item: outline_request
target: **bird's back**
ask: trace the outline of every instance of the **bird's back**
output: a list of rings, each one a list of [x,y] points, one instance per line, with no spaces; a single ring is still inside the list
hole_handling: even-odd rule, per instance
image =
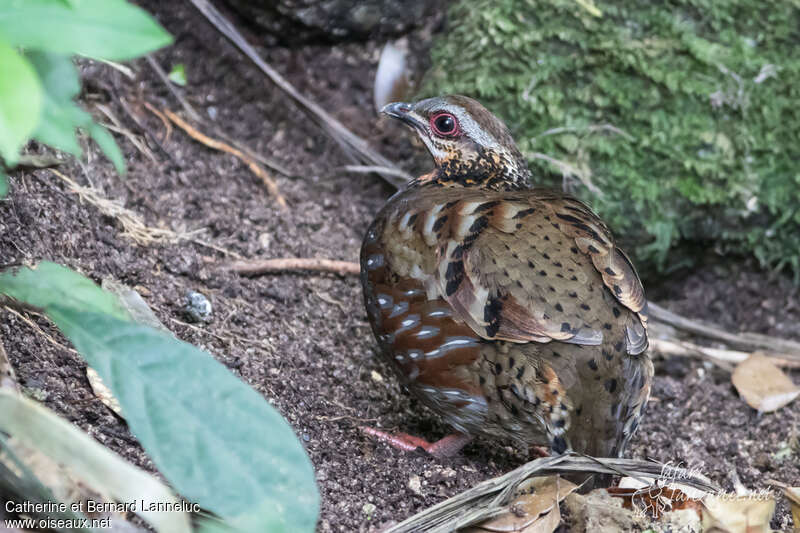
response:
[[[370,228],[362,246],[362,282],[370,321],[382,349],[413,392],[461,432],[488,434],[526,444],[549,444],[558,452],[568,446],[577,451],[602,456],[621,454],[637,423],[649,391],[653,367],[646,355],[646,304],[639,279],[629,261],[615,245],[606,226],[583,204],[562,194],[540,189],[497,191],[422,183],[392,197]]]

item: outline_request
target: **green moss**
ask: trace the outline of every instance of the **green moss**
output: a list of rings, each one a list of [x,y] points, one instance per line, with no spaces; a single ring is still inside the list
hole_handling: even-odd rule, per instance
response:
[[[563,168],[549,158],[562,161],[573,175],[562,181],[599,210],[642,264],[665,269],[692,260],[681,246],[689,241],[712,243],[717,251],[750,253],[772,268],[788,267],[800,275],[800,52],[800,4],[796,1],[675,0],[668,3],[597,1],[602,17],[596,17],[573,0],[461,0],[452,5],[447,29],[436,41],[425,93],[463,93],[477,98],[507,122],[542,186],[561,186]]]

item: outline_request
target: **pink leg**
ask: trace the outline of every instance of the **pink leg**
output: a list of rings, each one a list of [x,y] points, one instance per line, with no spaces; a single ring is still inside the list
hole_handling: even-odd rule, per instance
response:
[[[439,457],[449,457],[458,453],[473,437],[462,433],[456,433],[446,436],[435,442],[431,443],[420,437],[409,435],[404,433],[392,434],[379,430],[373,428],[361,426],[360,429],[365,433],[387,443],[391,446],[406,451],[413,451],[420,447],[430,454]]]
[[[550,453],[549,449],[543,446],[529,446],[529,451],[528,449],[529,456],[535,458],[539,458],[550,457]]]

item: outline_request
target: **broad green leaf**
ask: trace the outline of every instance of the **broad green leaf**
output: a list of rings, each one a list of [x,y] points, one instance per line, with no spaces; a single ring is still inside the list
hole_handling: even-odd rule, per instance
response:
[[[178,505],[178,500],[172,491],[150,474],[130,464],[71,424],[43,406],[7,390],[0,390],[0,429],[25,445],[42,453],[60,465],[68,468],[72,474],[80,478],[93,490],[121,502],[136,502],[139,515],[155,527],[157,531],[165,533],[187,533],[191,530],[189,524],[189,515],[184,512],[176,512],[148,510],[154,504],[172,503]]]
[[[1,169],[0,171],[0,200],[6,196],[8,192],[8,178]]]
[[[258,509],[267,518],[280,520],[289,531],[313,531],[317,515],[318,497],[309,460],[291,428],[261,396],[234,376],[222,365],[201,350],[148,327],[104,315],[53,305],[44,310],[96,371],[119,401],[128,424],[161,472],[181,494],[227,520],[242,519]]]
[[[208,354],[167,334],[114,315],[97,312],[104,306],[97,303],[111,296],[78,275],[56,265],[45,263],[35,270],[25,269],[0,274],[0,291],[44,310],[97,372],[119,401],[128,424],[156,465],[177,491],[233,524],[281,524],[286,531],[313,531],[318,513],[319,499],[310,462],[290,426],[258,393],[244,384]],[[259,527],[244,530],[277,530]],[[72,300],[73,290],[79,299]]]
[[[50,0],[3,0],[0,4],[0,32],[12,45],[34,50],[43,50],[65,55],[78,54],[91,57],[115,60],[127,60],[171,44],[172,38],[151,16],[141,9],[123,0],[83,0],[67,3]]]
[[[10,167],[15,165],[21,148],[31,135],[39,120],[42,107],[42,90],[34,70],[26,59],[21,56],[8,44],[0,39],[0,155],[5,161],[6,165]]]
[[[80,83],[76,69],[68,57],[47,52],[33,52],[26,54],[42,81],[44,92],[44,106],[41,120],[34,134],[34,139],[79,157],[83,152],[75,137],[75,128],[83,128],[88,132],[120,173],[124,173],[125,169],[124,159],[120,150],[113,138],[105,129],[95,123],[90,115],[78,107],[73,100],[80,91]]]
[[[75,137],[75,128],[91,124],[91,116],[77,107],[73,100],[80,92],[80,84],[77,72],[69,57],[46,52],[34,52],[26,55],[36,70],[43,87],[44,103],[41,119],[33,135],[37,140],[78,157],[82,154],[82,150]]]
[[[45,311],[54,305],[68,306],[76,309],[98,313],[104,313],[122,320],[129,320],[128,314],[115,296],[102,290],[91,280],[65,267],[49,262],[42,262],[34,269],[27,268],[11,269],[0,273],[0,293],[11,297]]]

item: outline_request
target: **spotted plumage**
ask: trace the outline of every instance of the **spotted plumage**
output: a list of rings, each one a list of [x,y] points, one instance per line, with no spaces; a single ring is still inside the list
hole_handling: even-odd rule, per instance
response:
[[[631,262],[615,244],[608,228],[586,205],[562,193],[529,187],[530,173],[505,126],[475,101],[462,97],[445,97],[409,104],[391,104],[387,112],[415,128],[435,158],[436,170],[410,183],[386,204],[368,230],[362,249],[362,281],[368,315],[382,352],[389,358],[411,391],[462,434],[482,433],[528,445],[548,445],[557,453],[569,448],[598,456],[620,455],[636,427],[649,393],[653,367],[647,355],[647,310],[643,289]]]

